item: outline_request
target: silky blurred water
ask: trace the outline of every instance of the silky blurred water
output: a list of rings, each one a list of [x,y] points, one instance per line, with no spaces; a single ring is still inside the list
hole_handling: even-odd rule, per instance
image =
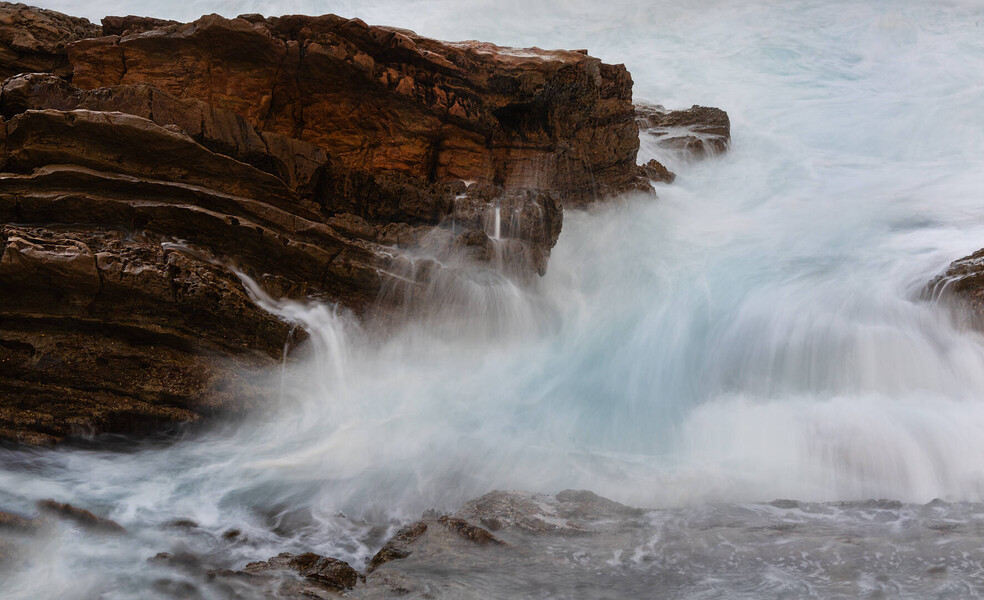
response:
[[[918,299],[922,287],[951,261],[984,246],[984,6],[975,2],[557,2],[475,1],[346,2],[217,0],[156,4],[139,1],[47,1],[44,6],[98,20],[104,12],[192,19],[203,13],[337,13],[445,39],[481,39],[509,45],[589,49],[594,56],[628,65],[637,97],[674,108],[696,103],[724,108],[731,116],[733,144],[727,155],[693,163],[643,139],[640,162],[656,156],[679,174],[675,184],[658,186],[659,198],[627,196],[584,212],[568,212],[545,278],[526,288],[493,273],[474,272],[456,293],[472,298],[471,309],[412,323],[391,338],[376,340],[334,307],[264,300],[269,308],[313,332],[297,359],[269,377],[283,390],[253,422],[156,448],[0,451],[0,508],[31,514],[35,500],[51,497],[95,510],[124,524],[132,535],[106,541],[66,527],[48,533],[0,592],[10,598],[141,597],[142,584],[159,574],[144,561],[159,551],[185,548],[229,569],[285,551],[316,551],[363,564],[396,525],[431,507],[448,510],[492,489],[588,489],[638,507],[678,507],[758,502],[780,497],[811,501],[893,498],[908,502],[984,500],[984,336],[956,325],[944,308]],[[174,518],[193,518],[201,527],[192,533],[163,526]],[[235,527],[246,541],[223,543],[217,535]]]

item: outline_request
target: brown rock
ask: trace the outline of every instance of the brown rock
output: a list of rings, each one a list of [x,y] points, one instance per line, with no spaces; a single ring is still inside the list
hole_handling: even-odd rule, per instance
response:
[[[73,522],[90,530],[108,533],[122,533],[126,530],[114,521],[96,515],[90,511],[76,507],[66,503],[59,503],[50,499],[37,502],[38,509],[47,514]]]
[[[0,2],[0,79],[24,72],[51,72],[61,76],[70,76],[72,71],[66,56],[66,46],[72,42],[101,35],[101,28],[85,19],[67,16],[63,14],[18,3]]]
[[[608,65],[579,52],[511,49],[475,42],[443,43],[402,30],[377,27],[331,15],[319,17],[290,16],[265,20],[227,19],[212,14],[190,24],[166,26],[151,33],[84,40],[70,46],[75,82],[86,89],[124,84],[148,83],[176,97],[195,98],[242,115],[256,127],[323,146],[346,170],[403,175],[417,181],[432,182],[452,179],[556,190],[573,206],[633,186],[638,142],[631,99],[631,79],[623,66]]]
[[[657,137],[660,145],[678,150],[694,157],[702,157],[725,152],[730,144],[730,120],[726,112],[720,109],[695,105],[686,110],[668,111],[660,106],[640,105],[635,108],[636,118],[641,129]]]
[[[41,526],[42,521],[39,519],[31,519],[12,513],[0,511],[0,530],[28,531],[32,531]]]
[[[158,180],[172,181],[207,187],[227,194],[262,199],[266,202],[296,212],[311,214],[298,205],[298,198],[277,178],[222,155],[212,153],[185,135],[160,126],[147,119],[122,113],[82,110],[62,111],[47,109],[38,111],[30,110],[15,116],[6,123],[6,156],[2,166],[3,171],[25,173],[50,164],[73,164],[101,171],[112,172]]]
[[[323,181],[329,161],[327,153],[320,147],[273,133],[258,131],[240,115],[213,107],[199,100],[176,98],[148,85],[119,86],[94,90],[80,90],[62,79],[43,73],[30,73],[13,77],[4,82],[0,94],[0,113],[8,120],[29,110],[56,109],[66,111],[80,109],[109,112],[121,112],[150,120],[163,127],[171,125],[214,153],[223,154],[276,176],[290,189],[302,196],[311,198]]]
[[[160,238],[151,236],[137,242],[121,231],[80,230],[55,232],[44,229],[7,226],[0,231],[0,281],[0,389],[5,400],[0,406],[0,437],[32,443],[50,443],[71,434],[150,431],[168,422],[197,420],[201,415],[234,414],[257,402],[258,390],[241,377],[239,369],[274,362],[290,327],[258,308],[248,297],[237,279],[221,268],[160,244]]]
[[[954,315],[965,325],[979,329],[984,328],[984,248],[970,255],[957,260],[950,264],[946,271],[929,282],[922,294],[923,298],[942,302],[954,309]]]
[[[409,546],[427,531],[427,524],[422,521],[419,521],[400,529],[373,557],[367,569],[367,573],[371,573],[380,566],[385,563],[394,560],[405,558],[412,553]]]
[[[494,537],[490,532],[480,527],[472,525],[463,519],[447,516],[443,516],[439,520],[449,531],[453,531],[461,537],[481,545],[500,545],[503,543]]]
[[[588,491],[565,490],[553,497],[542,494],[495,491],[465,504],[455,517],[479,522],[494,530],[513,530],[528,534],[547,535],[583,535],[593,533],[592,524],[596,522],[640,515],[642,511],[615,502]]]
[[[329,557],[325,557],[312,553],[296,555],[289,553],[282,553],[266,561],[250,563],[245,567],[244,572],[250,574],[261,574],[272,571],[281,570],[292,570],[309,581],[331,589],[342,590],[354,588],[362,577],[358,572],[343,561]]]
[[[641,167],[644,176],[655,182],[660,182],[671,183],[675,180],[676,175],[670,171],[662,164],[653,158]]]
[[[130,16],[109,16],[105,17],[101,20],[102,28],[102,34],[108,36],[115,36],[131,35],[172,25],[180,25],[177,21],[154,18],[129,15]]]

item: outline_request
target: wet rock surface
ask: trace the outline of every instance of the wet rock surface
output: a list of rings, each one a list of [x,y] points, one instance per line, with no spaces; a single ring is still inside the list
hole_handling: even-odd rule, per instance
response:
[[[37,508],[44,514],[72,522],[91,531],[106,533],[124,533],[125,529],[118,523],[113,520],[98,516],[92,512],[66,503],[60,503],[54,500],[49,499],[37,502]]]
[[[0,530],[27,531],[33,531],[41,525],[41,519],[34,519],[22,516],[17,514],[0,511]]]
[[[954,309],[956,318],[969,326],[981,329],[984,325],[984,248],[970,255],[957,260],[950,264],[944,272],[929,282],[921,294],[924,299],[944,302]]]
[[[305,579],[320,586],[338,590],[353,589],[361,578],[360,573],[343,561],[310,553],[295,555],[288,553],[283,553],[267,561],[251,563],[245,567],[244,572],[250,574],[260,574],[271,571],[288,570],[295,572]]]
[[[984,583],[979,566],[984,504],[934,501],[921,505],[883,499],[821,503],[782,499],[767,503],[704,505],[653,510],[632,508],[588,491],[566,490],[555,495],[496,491],[466,503],[457,513],[440,517],[430,510],[422,519],[397,530],[372,559],[365,562],[295,549],[257,562],[254,557],[268,546],[222,535],[229,525],[215,522],[205,529],[194,523],[161,522],[173,547],[149,549],[166,538],[148,538],[136,521],[101,529],[107,521],[79,507],[51,502],[42,519],[0,513],[0,570],[32,560],[25,550],[27,541],[60,532],[64,540],[113,534],[113,544],[132,545],[146,572],[140,580],[145,593],[165,598],[213,597],[232,598],[475,598],[504,597],[603,598],[648,597],[655,590],[668,597],[942,597],[973,598]],[[494,522],[496,543],[481,543],[461,531],[491,530]],[[331,548],[336,541],[326,538],[315,543]],[[97,597],[101,589],[97,581],[89,590]]]
[[[427,531],[428,525],[424,521],[419,521],[402,528],[373,556],[367,569],[367,573],[370,573],[383,564],[390,561],[405,558],[410,555],[411,551],[410,546],[421,536]]]
[[[386,563],[368,575],[365,588],[355,588],[353,596],[369,598],[422,597],[453,598],[513,597],[598,598],[649,597],[655,589],[667,597],[721,596],[738,597],[972,597],[980,579],[977,543],[982,528],[980,504],[951,504],[937,500],[921,506],[886,500],[826,503],[779,500],[768,504],[708,505],[676,509],[644,510],[626,506],[588,491],[567,490],[554,495],[497,491],[469,502],[450,518],[497,525],[496,535],[507,545],[490,547],[466,542],[457,536],[440,540],[433,535],[447,536],[449,531],[430,529],[408,546],[413,552],[404,559]]]
[[[636,119],[641,130],[655,137],[659,146],[677,151],[689,157],[699,158],[725,153],[731,142],[730,120],[726,112],[720,109],[695,105],[685,110],[667,110],[661,106],[653,105],[636,105],[635,110]]]

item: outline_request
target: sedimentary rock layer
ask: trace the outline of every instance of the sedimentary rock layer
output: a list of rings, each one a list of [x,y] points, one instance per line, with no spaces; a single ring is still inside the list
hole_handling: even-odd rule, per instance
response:
[[[641,185],[634,164],[639,140],[631,100],[632,80],[623,65],[608,65],[582,52],[508,49],[480,42],[445,43],[425,38],[406,30],[369,26],[355,18],[290,16],[267,19],[252,15],[230,20],[212,14],[193,23],[164,26],[148,32],[106,36],[72,43],[68,50],[75,84],[87,89],[145,82],[179,98],[194,98],[241,115],[259,129],[319,144],[347,169],[404,176],[416,181],[462,180],[507,187],[531,187],[560,191],[568,203],[579,204],[599,196]]]

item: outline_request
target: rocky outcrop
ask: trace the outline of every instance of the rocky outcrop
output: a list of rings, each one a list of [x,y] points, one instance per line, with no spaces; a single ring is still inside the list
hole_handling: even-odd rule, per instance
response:
[[[720,154],[726,151],[731,141],[730,130],[730,120],[726,112],[720,109],[695,105],[689,109],[669,111],[658,105],[639,105],[635,108],[637,121],[641,130],[655,137],[660,146],[679,151],[690,157],[697,158]]]
[[[301,333],[260,309],[242,282],[255,281],[255,292],[280,297],[325,299],[379,322],[416,313],[462,266],[483,265],[523,281],[542,273],[562,227],[563,210],[630,189],[652,190],[649,182],[673,179],[660,164],[637,165],[638,115],[631,103],[632,80],[623,65],[607,65],[583,51],[514,49],[476,42],[448,43],[332,15],[223,18],[213,14],[187,24],[142,17],[107,17],[100,26],[50,11],[3,3],[0,9],[0,65],[8,77],[0,91],[0,439],[49,444],[74,434],[151,431],[166,423],[243,413],[261,404],[266,391],[245,374],[281,359],[285,344]]]
[[[622,65],[608,65],[581,52],[505,48],[478,42],[446,43],[424,38],[406,30],[369,26],[355,18],[290,16],[266,19],[252,15],[230,20],[212,14],[193,23],[162,27],[151,32],[89,39],[72,44],[69,49],[75,84],[87,89],[141,83],[150,84],[176,97],[198,99],[242,115],[259,129],[311,142],[326,148],[339,165],[353,171],[401,176],[413,182],[470,181],[509,188],[527,187],[555,190],[573,205],[640,185],[634,165],[638,144],[631,100],[631,77]]]
[[[72,522],[90,531],[96,532],[117,534],[126,532],[123,527],[113,520],[98,516],[88,510],[65,503],[61,503],[48,499],[36,503],[41,513]]]

